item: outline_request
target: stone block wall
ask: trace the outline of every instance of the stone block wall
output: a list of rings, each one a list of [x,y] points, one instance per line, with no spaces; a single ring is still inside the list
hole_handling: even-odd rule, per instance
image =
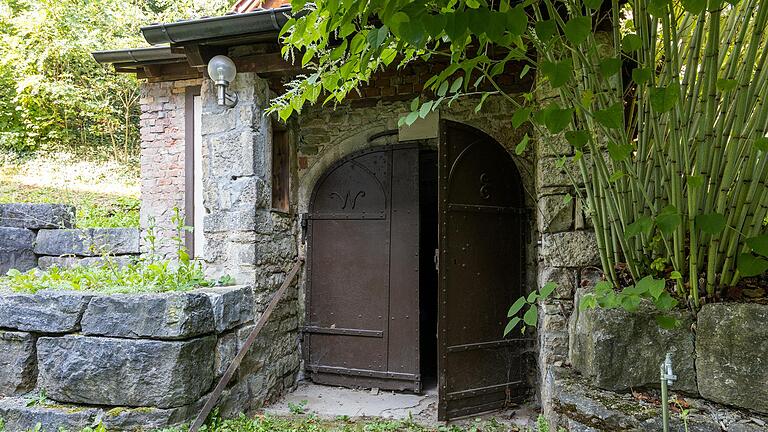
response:
[[[64,267],[76,264],[88,265],[100,262],[105,252],[114,255],[114,261],[120,266],[139,254],[140,235],[138,229],[126,228],[107,228],[73,229],[75,222],[75,207],[58,204],[24,204],[0,204],[0,275],[4,275],[10,269],[25,271],[37,267],[45,269],[53,265]]]
[[[0,415],[9,430],[32,430],[39,421],[44,430],[76,430],[101,423],[109,430],[144,430],[188,422],[196,416],[213,388],[245,341],[259,315],[253,291],[249,285],[202,289],[181,293],[106,296],[95,293],[47,291],[35,294],[0,293]],[[239,372],[220,401],[222,412],[231,414],[256,408],[271,395],[281,392],[286,382],[292,383],[298,364],[290,355],[294,344],[273,335],[288,326],[286,316],[273,315],[272,323],[263,329],[255,347],[246,355]],[[46,399],[30,402],[44,392]]]
[[[141,108],[140,122],[141,150],[140,162],[141,170],[141,190],[142,204],[140,212],[141,227],[145,229],[149,224],[150,218],[154,218],[158,236],[162,238],[172,238],[175,234],[175,227],[171,221],[174,207],[178,207],[183,217],[185,190],[185,97],[188,87],[201,85],[202,79],[190,79],[169,82],[143,83],[141,87],[141,97],[139,101]],[[161,244],[158,253],[173,253],[173,246]]]
[[[239,73],[229,89],[239,97],[238,105],[230,109],[217,106],[214,86],[207,80],[202,87],[202,118],[201,131],[203,151],[203,185],[205,249],[203,255],[206,271],[213,276],[229,274],[239,283],[246,283],[253,287],[256,313],[262,312],[297,259],[299,233],[295,206],[288,213],[272,211],[271,195],[272,119],[263,113],[271,93],[265,81],[253,73]],[[296,384],[300,363],[298,290],[290,289],[278,306],[253,349],[254,361],[245,362],[239,373],[251,392],[248,397],[260,402],[272,400]],[[263,376],[251,374],[253,367],[271,371]],[[243,333],[237,336],[242,339],[247,335]]]
[[[690,430],[715,431],[763,431],[768,423],[768,389],[764,383],[768,381],[768,375],[760,360],[768,355],[764,322],[768,317],[768,305],[754,304],[706,304],[696,316],[687,311],[672,312],[682,324],[674,329],[660,329],[654,318],[657,313],[651,303],[644,303],[636,314],[619,309],[610,310],[596,309],[580,311],[577,305],[570,320],[568,367],[551,366],[547,377],[551,395],[548,414],[553,420],[573,431],[660,430],[661,416],[658,395],[659,379],[659,367],[667,352],[672,353],[673,373],[678,377],[670,387],[671,392],[682,396],[691,407]],[[673,430],[685,430],[678,416],[673,414]],[[632,393],[638,390],[651,394],[650,398],[635,398]],[[576,304],[587,290],[578,289],[576,297]]]

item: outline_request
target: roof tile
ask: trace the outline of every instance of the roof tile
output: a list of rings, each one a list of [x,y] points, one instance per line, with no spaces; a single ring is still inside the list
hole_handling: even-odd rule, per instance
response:
[[[290,6],[290,0],[237,0],[235,4],[232,7],[231,11],[237,13],[244,13],[267,9],[274,9],[286,6]]]

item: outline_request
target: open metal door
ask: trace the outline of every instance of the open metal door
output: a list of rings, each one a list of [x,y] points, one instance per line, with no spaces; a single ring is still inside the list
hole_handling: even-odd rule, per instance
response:
[[[346,386],[420,391],[419,358],[419,150],[415,147],[371,149],[348,156],[330,168],[318,182],[311,199],[308,229],[307,313],[304,334],[305,366],[310,379],[317,383]]]
[[[526,396],[526,361],[523,355],[529,340],[503,338],[507,310],[512,301],[525,293],[525,236],[528,212],[524,208],[524,195],[518,171],[508,152],[489,136],[474,128],[442,120],[438,154],[439,194],[438,387],[439,400],[438,419],[446,420],[498,409]]]

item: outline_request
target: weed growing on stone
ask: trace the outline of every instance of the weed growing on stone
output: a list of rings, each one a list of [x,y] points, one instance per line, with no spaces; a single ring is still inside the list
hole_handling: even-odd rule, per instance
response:
[[[307,400],[303,400],[298,403],[295,403],[289,402],[288,407],[289,405],[289,409],[292,414],[298,414],[296,415],[304,414],[306,411],[306,406],[308,402]]]
[[[176,256],[171,259],[164,259],[157,254],[158,239],[155,233],[154,223],[150,222],[145,239],[149,251],[142,256],[123,266],[118,265],[113,256],[106,252],[102,252],[100,265],[85,266],[61,267],[54,266],[44,271],[37,269],[21,272],[12,268],[5,277],[0,277],[0,290],[4,289],[22,293],[35,293],[42,290],[98,291],[104,293],[132,293],[186,291],[200,287],[228,285],[234,282],[230,276],[224,276],[216,280],[206,278],[201,262],[191,259],[184,245],[183,233],[191,228],[185,226],[178,208],[175,208],[173,220],[177,227],[176,234],[171,240],[175,244]]]
[[[48,402],[47,395],[45,389],[41,389],[37,394],[33,395],[27,399],[26,407],[42,405],[46,404]]]

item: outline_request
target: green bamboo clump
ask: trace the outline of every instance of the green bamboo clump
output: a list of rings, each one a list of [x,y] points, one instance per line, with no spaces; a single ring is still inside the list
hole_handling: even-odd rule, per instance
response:
[[[736,285],[742,276],[737,266],[737,256],[752,252],[746,240],[762,233],[768,207],[766,128],[768,124],[768,109],[764,106],[768,91],[767,49],[765,31],[768,18],[768,6],[759,0],[701,2],[701,11],[689,1],[686,9],[676,2],[635,0],[624,10],[626,21],[622,27],[618,0],[613,0],[613,38],[592,31],[583,43],[554,46],[538,39],[539,62],[572,62],[575,78],[558,89],[563,107],[574,107],[568,140],[578,147],[580,135],[586,138],[573,159],[578,163],[585,184],[582,196],[595,227],[602,265],[610,281],[617,285],[616,265],[624,264],[635,280],[666,266],[679,291],[697,308],[704,290],[711,299],[718,287]],[[550,0],[533,4],[538,20],[551,15],[567,35],[569,24]],[[584,14],[584,1],[568,1],[569,19]],[[632,63],[631,82],[608,59],[620,59],[625,66]],[[586,157],[606,153],[606,146],[610,157]]]

